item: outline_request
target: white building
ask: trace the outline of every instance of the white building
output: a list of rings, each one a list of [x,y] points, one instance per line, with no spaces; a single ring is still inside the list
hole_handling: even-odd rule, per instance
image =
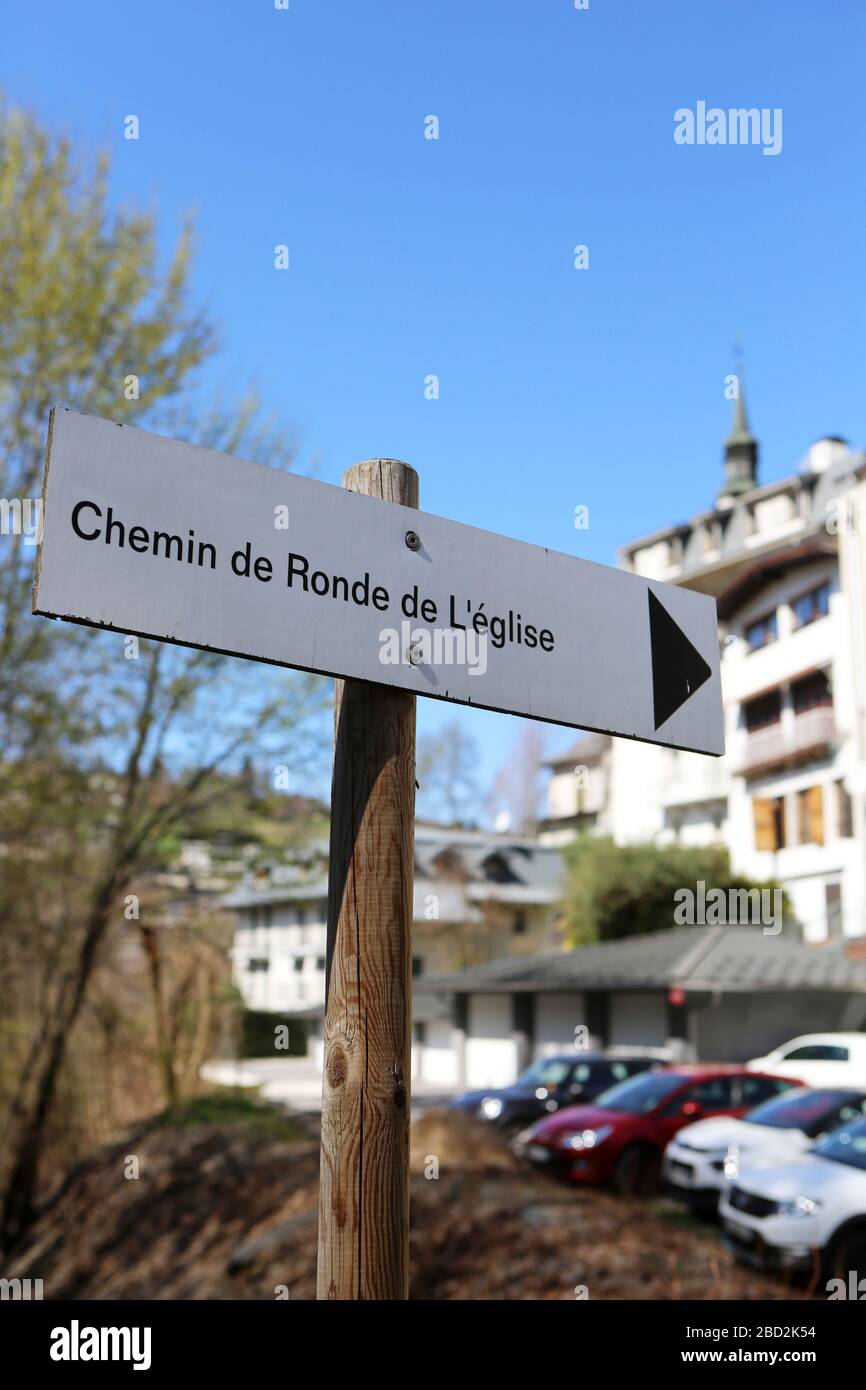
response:
[[[553,762],[544,839],[555,844],[581,828],[612,835],[618,843],[643,840],[728,845],[734,870],[755,878],[776,878],[786,888],[806,941],[866,934],[866,480],[866,457],[835,438],[824,438],[811,447],[798,473],[763,487],[757,481],[758,445],[750,433],[742,394],[736,404],[733,430],[725,446],[725,480],[714,507],[683,524],[665,528],[624,547],[621,563],[636,574],[713,594],[718,602],[727,753],[720,759],[590,735]]]
[[[530,839],[417,825],[415,832],[415,866],[413,923],[413,976],[461,968],[559,947],[562,862],[558,850]],[[232,953],[234,979],[248,1009],[307,1018],[313,1027],[314,1051],[320,1058],[325,992],[327,879],[313,872],[276,886],[241,888],[224,901],[237,917]],[[414,1009],[413,1076],[448,1086],[457,1079],[450,1006],[420,993]]]

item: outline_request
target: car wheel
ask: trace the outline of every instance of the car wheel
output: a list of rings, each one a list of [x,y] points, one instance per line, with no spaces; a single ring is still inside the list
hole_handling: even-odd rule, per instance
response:
[[[620,1193],[627,1196],[645,1196],[654,1194],[659,1188],[661,1166],[660,1154],[649,1146],[635,1144],[624,1150],[617,1162],[614,1173],[614,1184]]]
[[[866,1280],[866,1226],[859,1225],[843,1231],[832,1240],[826,1263],[829,1277],[841,1279],[848,1282],[853,1271],[855,1285],[859,1285],[860,1280]]]

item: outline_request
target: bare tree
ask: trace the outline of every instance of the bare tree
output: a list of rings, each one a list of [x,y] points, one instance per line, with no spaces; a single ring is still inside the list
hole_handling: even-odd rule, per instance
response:
[[[443,725],[436,735],[421,741],[417,761],[418,799],[421,810],[433,819],[442,819],[452,825],[471,824],[477,820],[480,795],[478,773],[480,754],[475,739],[467,733],[459,717],[455,717]]]
[[[540,790],[539,780],[544,752],[543,736],[538,725],[523,721],[508,757],[498,771],[486,800],[488,814],[499,827],[515,833],[533,835],[537,828]]]

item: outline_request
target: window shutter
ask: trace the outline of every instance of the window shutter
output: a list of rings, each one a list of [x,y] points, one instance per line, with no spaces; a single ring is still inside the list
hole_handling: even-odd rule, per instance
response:
[[[777,849],[773,811],[773,804],[769,799],[761,798],[754,798],[753,805],[755,836],[755,846],[757,850],[773,850]]]

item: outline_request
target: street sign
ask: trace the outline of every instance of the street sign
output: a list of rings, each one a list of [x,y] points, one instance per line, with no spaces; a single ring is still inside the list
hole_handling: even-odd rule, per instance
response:
[[[306,478],[65,409],[52,411],[43,500],[43,528],[34,593],[34,613],[331,675],[390,685],[417,694],[715,755],[724,751],[716,605],[713,598]]]

